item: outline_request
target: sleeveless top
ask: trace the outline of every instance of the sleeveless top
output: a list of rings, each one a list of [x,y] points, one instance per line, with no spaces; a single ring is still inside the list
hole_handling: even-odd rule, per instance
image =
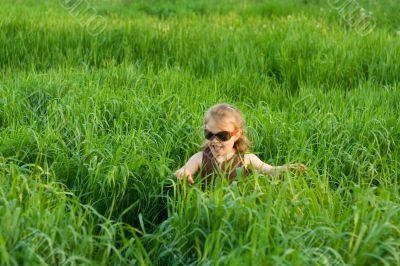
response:
[[[206,147],[203,151],[202,165],[200,171],[201,169],[202,184],[207,185],[213,183],[213,179],[217,176],[220,176],[220,174],[229,180],[232,181],[236,180],[239,175],[248,176],[248,171],[244,164],[243,154],[236,153],[229,159],[220,164],[217,162],[209,147]]]

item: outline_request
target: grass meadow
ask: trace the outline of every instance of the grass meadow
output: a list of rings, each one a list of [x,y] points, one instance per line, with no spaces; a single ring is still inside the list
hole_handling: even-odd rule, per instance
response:
[[[201,0],[136,0],[90,0],[82,2],[90,8],[85,14],[71,7],[80,1],[3,0],[0,4],[0,265],[400,265],[400,122],[400,3],[396,0],[356,0],[357,12],[366,12],[376,24],[368,34],[361,35],[340,11],[332,6],[333,1],[303,0]],[[278,178],[256,173],[231,184],[221,181],[213,190],[201,191],[199,184],[192,186],[177,182],[173,174],[187,159],[201,148],[203,115],[209,107],[220,102],[234,103],[244,114],[253,151],[266,162],[276,165],[301,161],[309,166],[307,174],[288,174]],[[94,15],[104,23],[96,34],[88,25]]]

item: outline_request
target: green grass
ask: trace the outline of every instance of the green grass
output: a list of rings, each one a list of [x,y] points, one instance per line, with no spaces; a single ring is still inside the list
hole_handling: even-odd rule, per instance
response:
[[[89,1],[94,11],[105,18],[107,25],[101,34],[93,37],[84,26],[87,17],[72,15],[56,1],[6,1],[0,4],[0,259],[1,265],[111,265],[217,265],[400,265],[400,229],[399,188],[400,153],[399,94],[400,66],[399,1],[359,1],[360,5],[372,13],[377,25],[371,33],[363,37],[353,29],[324,1],[182,1]],[[233,184],[220,183],[215,189],[203,192],[199,187],[176,183],[173,174],[202,144],[202,122],[204,111],[217,102],[231,102],[245,114],[253,149],[263,160],[272,164],[303,162],[309,166],[308,173],[272,178],[256,174]]]

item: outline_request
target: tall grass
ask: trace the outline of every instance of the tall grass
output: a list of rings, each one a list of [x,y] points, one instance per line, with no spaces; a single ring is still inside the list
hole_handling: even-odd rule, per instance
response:
[[[95,38],[73,17],[56,2],[4,1],[0,10],[0,260],[3,265],[62,264],[212,265],[217,264],[248,265],[307,264],[400,265],[399,196],[399,98],[400,49],[395,17],[400,8],[396,2],[388,0],[378,5],[369,0],[359,2],[376,17],[377,27],[369,36],[361,37],[353,30],[323,1],[227,1],[90,1],[96,11],[107,19],[107,28]],[[205,109],[218,102],[228,102],[237,106],[245,114],[254,151],[265,161],[275,164],[299,161],[306,163],[310,170],[304,175],[287,175],[280,178],[271,178],[255,173],[230,185],[222,181],[215,188],[203,192],[200,187],[177,183],[172,174],[192,154],[198,151],[203,140],[201,127]]]

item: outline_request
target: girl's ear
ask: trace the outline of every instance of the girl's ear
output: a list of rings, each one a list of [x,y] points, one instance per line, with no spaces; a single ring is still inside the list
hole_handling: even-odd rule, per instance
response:
[[[241,130],[237,130],[235,133],[236,140],[238,140],[242,135],[242,131]]]

